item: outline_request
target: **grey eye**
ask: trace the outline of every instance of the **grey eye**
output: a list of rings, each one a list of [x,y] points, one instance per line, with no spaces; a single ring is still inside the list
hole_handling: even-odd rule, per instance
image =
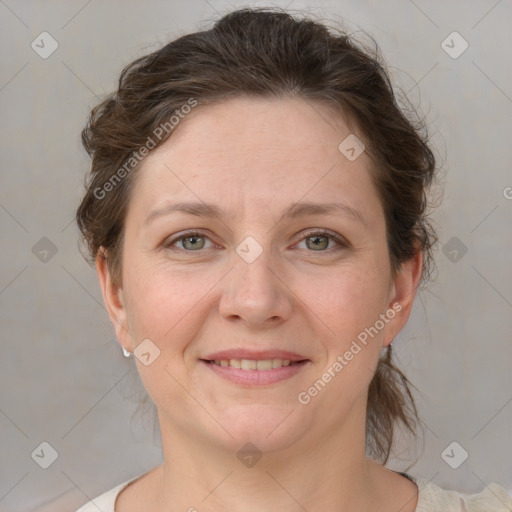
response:
[[[180,238],[179,241],[181,241],[184,248],[190,250],[200,249],[204,248],[205,242],[205,236],[197,234],[195,235],[191,235]]]
[[[306,244],[308,247],[314,250],[322,250],[328,248],[329,244],[329,239],[330,237],[323,235],[315,235],[317,236],[312,236],[305,238]],[[311,244],[308,242],[312,241],[312,243]]]

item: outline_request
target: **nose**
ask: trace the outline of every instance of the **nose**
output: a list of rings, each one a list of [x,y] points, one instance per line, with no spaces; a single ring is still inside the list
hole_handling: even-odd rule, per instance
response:
[[[290,317],[293,307],[293,294],[286,282],[287,278],[275,260],[271,259],[270,250],[264,250],[252,263],[236,255],[234,267],[223,281],[223,286],[219,309],[222,316],[227,319],[245,323],[248,328],[259,328],[267,326],[275,326],[285,321]]]

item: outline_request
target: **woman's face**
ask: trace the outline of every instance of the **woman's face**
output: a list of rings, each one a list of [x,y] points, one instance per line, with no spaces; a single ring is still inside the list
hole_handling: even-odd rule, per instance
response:
[[[105,265],[98,259],[98,269],[105,299],[120,342],[136,354],[137,367],[145,387],[158,408],[161,421],[195,439],[221,444],[236,450],[249,441],[262,450],[283,448],[295,442],[318,439],[339,427],[353,413],[363,414],[366,394],[383,347],[389,344],[408,319],[418,275],[419,258],[392,280],[383,210],[368,171],[370,160],[365,152],[337,149],[352,130],[326,107],[299,99],[280,100],[237,98],[213,106],[197,107],[177,127],[166,143],[148,156],[139,172],[126,218],[121,289],[114,288]],[[209,362],[215,352],[246,350],[247,354],[222,354],[218,359],[232,359],[228,367]],[[294,359],[276,351],[292,352],[301,363],[281,367],[280,359]],[[243,370],[253,364],[241,359],[267,361],[254,364],[267,369]],[[172,210],[177,203],[188,203],[192,211]],[[215,208],[219,216],[210,215],[207,205]]]

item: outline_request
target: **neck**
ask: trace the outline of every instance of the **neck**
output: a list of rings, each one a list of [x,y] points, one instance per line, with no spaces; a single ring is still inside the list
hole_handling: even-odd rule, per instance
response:
[[[209,512],[226,511],[259,512],[269,510],[279,510],[284,512],[302,510],[332,510],[357,511],[382,509],[382,486],[377,483],[377,475],[386,470],[374,462],[366,458],[364,433],[365,409],[361,403],[360,411],[353,411],[341,428],[337,426],[332,432],[314,433],[285,448],[271,451],[262,451],[261,458],[252,466],[244,465],[236,455],[245,442],[238,443],[235,449],[220,446],[194,432],[179,429],[162,415],[160,421],[164,462],[159,471],[157,488],[154,493],[158,498],[158,502],[152,510],[176,510]]]

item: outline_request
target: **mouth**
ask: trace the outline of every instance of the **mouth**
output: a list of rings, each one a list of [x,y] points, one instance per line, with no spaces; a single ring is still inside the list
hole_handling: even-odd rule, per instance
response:
[[[308,359],[294,361],[278,358],[270,359],[231,359],[209,360],[201,359],[200,362],[216,375],[223,379],[244,387],[249,387],[268,386],[288,379],[300,373],[311,361]]]
[[[284,367],[292,366],[307,362],[307,359],[295,361],[289,359],[274,358],[270,359],[262,359],[258,360],[254,359],[234,359],[204,360],[206,363],[213,364],[224,367],[229,367],[246,371],[256,370],[257,371],[266,371]]]

